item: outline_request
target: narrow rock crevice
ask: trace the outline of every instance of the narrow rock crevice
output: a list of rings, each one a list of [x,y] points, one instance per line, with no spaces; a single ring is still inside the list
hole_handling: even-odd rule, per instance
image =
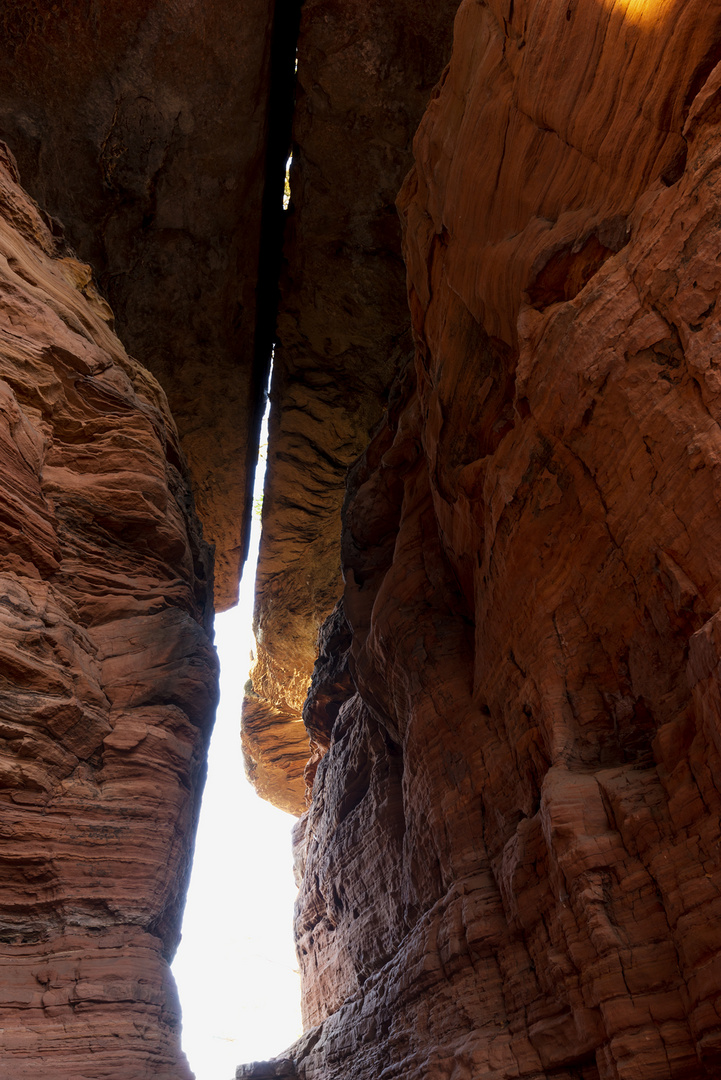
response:
[[[287,216],[284,195],[287,163],[291,147],[291,133],[295,102],[297,49],[303,0],[275,0],[269,45],[270,55],[268,78],[267,118],[268,128],[262,201],[260,211],[260,239],[257,278],[257,303],[252,375],[250,390],[250,421],[248,429],[246,500],[242,519],[245,523],[245,531],[242,541],[241,566],[245,563],[249,542],[254,480],[260,434],[275,342],[279,295],[279,283],[285,224]]]

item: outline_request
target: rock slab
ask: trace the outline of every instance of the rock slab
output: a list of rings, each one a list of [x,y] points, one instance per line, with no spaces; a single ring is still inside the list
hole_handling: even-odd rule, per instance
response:
[[[371,431],[381,418],[393,376],[413,352],[395,196],[410,165],[412,139],[432,89],[449,56],[451,31],[458,0],[419,5],[406,0],[389,5],[381,0],[306,0],[301,11],[290,184],[291,198],[285,240],[271,398],[267,468],[255,606],[256,660],[243,710],[243,741],[250,777],[263,797],[298,815],[306,806],[304,770],[310,750],[301,715],[316,655],[318,628],[334,607],[341,590],[339,554],[340,514],[347,468],[366,446]]]
[[[242,7],[199,0],[129,0],[121,5],[107,0],[46,4],[14,0],[0,11],[0,135],[15,153],[26,188],[47,211],[62,221],[69,243],[92,268],[117,320],[118,332],[128,351],[155,374],[167,393],[191,472],[196,502],[207,540],[216,545],[216,603],[219,611],[236,603],[247,528],[265,371],[256,354],[259,316],[269,299],[257,290],[262,247],[261,227],[268,143],[271,46],[274,3],[270,0],[244,0]]]

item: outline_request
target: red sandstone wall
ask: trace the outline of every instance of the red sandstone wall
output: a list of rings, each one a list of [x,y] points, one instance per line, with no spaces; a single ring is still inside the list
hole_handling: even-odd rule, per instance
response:
[[[242,1069],[239,1076],[295,1076],[308,1080],[508,1080],[709,1080],[721,1072],[719,570],[719,382],[717,364],[721,171],[721,5],[697,0],[463,0],[457,20],[453,60],[418,132],[415,167],[401,198],[415,354],[393,389],[387,419],[351,476],[344,530],[345,615],[329,624],[305,718],[324,757],[296,840],[302,880],[297,927],[308,1033],[281,1063]],[[178,1016],[166,965],[175,941],[216,680],[206,632],[207,562],[191,511],[176,435],[159,387],[120,347],[85,266],[59,254],[45,220],[21,193],[8,158],[0,170],[0,768],[0,966],[0,1047],[13,1077],[118,1079],[189,1076],[178,1050]]]
[[[336,666],[323,658],[306,712],[320,724],[340,707],[297,840],[302,882],[296,922],[308,1033],[280,1063],[242,1068],[239,1077],[296,1076],[305,1080],[509,1080],[710,1080],[721,1075],[721,426],[718,365],[721,216],[721,4],[688,1],[603,3],[599,0],[464,0],[457,16],[453,58],[416,137],[416,165],[400,196],[416,357],[394,390],[387,421],[351,475],[343,526],[344,608],[353,638],[337,633]],[[346,656],[357,692],[342,679],[342,653]]]
[[[216,689],[216,660],[209,641],[212,586],[211,564],[194,515],[176,431],[156,380],[127,355],[109,327],[110,310],[94,290],[87,266],[59,254],[43,217],[18,186],[13,161],[0,149],[0,838],[0,1072],[10,1080],[189,1080],[191,1074],[179,1048],[179,1009],[168,965],[177,941]]]

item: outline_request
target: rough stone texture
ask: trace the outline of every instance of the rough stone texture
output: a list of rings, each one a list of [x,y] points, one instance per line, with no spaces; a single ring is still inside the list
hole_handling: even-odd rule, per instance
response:
[[[721,1075],[721,380],[718,363],[721,215],[721,5],[702,1],[604,4],[596,0],[464,0],[457,18],[452,62],[416,137],[416,166],[401,196],[416,356],[397,385],[385,423],[352,473],[343,525],[344,608],[352,633],[349,662],[355,688],[340,685],[329,749],[317,768],[312,805],[296,831],[301,888],[296,923],[308,1033],[282,1057],[279,1074],[263,1064],[240,1068],[240,1077],[286,1075],[321,1080],[711,1080]]]
[[[70,243],[93,268],[118,322],[118,332],[130,352],[153,371],[167,392],[193,478],[195,497],[207,539],[216,544],[216,598],[219,611],[235,603],[245,530],[247,475],[255,466],[260,386],[254,372],[261,206],[265,182],[269,64],[273,3],[268,0],[244,0],[242,7],[199,0],[130,0],[121,4],[104,0],[76,0],[55,4],[13,0],[0,12],[0,134],[16,154],[25,185],[42,206],[64,223]]]
[[[179,1009],[168,965],[177,941],[216,691],[216,660],[207,635],[212,617],[210,560],[194,515],[177,436],[163,392],[152,376],[127,355],[109,327],[110,311],[93,287],[88,267],[68,257],[57,257],[55,240],[43,217],[19,188],[12,158],[0,149],[0,837],[0,1052],[3,1074],[14,1080],[189,1080],[191,1074],[179,1047]]]
[[[244,706],[244,744],[249,773],[261,795],[297,814],[305,808],[303,771],[310,750],[300,717],[315,658],[318,628],[341,594],[338,551],[341,506],[347,468],[366,445],[372,428],[380,420],[394,372],[413,354],[395,197],[411,162],[411,142],[430,93],[449,56],[452,22],[459,0],[442,0],[422,6],[407,0],[389,4],[381,0],[305,0],[301,17],[291,179],[292,202],[287,226],[272,388],[268,459],[255,612],[257,647],[251,687]]]

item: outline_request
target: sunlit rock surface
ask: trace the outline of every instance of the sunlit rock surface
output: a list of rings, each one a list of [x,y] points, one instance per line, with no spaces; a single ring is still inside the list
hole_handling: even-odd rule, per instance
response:
[[[336,1080],[509,1080],[712,1080],[721,1074],[721,631],[721,382],[718,371],[721,226],[721,5],[699,2],[602,3],[598,0],[463,0],[456,23],[453,58],[415,139],[416,165],[400,196],[416,354],[394,388],[386,421],[351,474],[343,532],[344,610],[352,635],[337,634],[337,669],[324,657],[307,710],[329,712],[326,690],[346,662],[355,684],[337,680],[331,744],[317,768],[312,804],[295,835],[302,880],[296,923],[308,1034],[275,1063],[244,1066],[238,1076]]]
[[[108,326],[111,311],[94,289],[88,266],[59,255],[46,219],[20,189],[12,158],[0,146],[0,837],[0,1071],[11,1080],[151,1080],[189,1080],[191,1074],[179,1047],[179,1008],[168,964],[177,942],[216,690],[216,660],[208,638],[211,621],[212,567],[194,514],[176,430],[156,379],[130,358]]]
[[[393,376],[413,352],[395,198],[411,162],[411,142],[432,89],[448,59],[456,0],[439,0],[432,4],[370,0],[305,0],[301,14],[291,180],[292,199],[286,233],[272,390],[267,468],[256,598],[257,657],[244,707],[243,740],[250,775],[260,794],[283,808],[299,814],[305,807],[304,769],[310,750],[300,717],[316,654],[318,626],[333,609],[341,590],[339,556],[340,512],[347,468],[366,446],[371,430],[380,419]]]
[[[154,373],[166,391],[191,471],[197,508],[208,540],[216,544],[216,600],[219,611],[236,602],[244,534],[248,471],[254,467],[262,373],[253,371],[259,311],[269,298],[257,293],[266,159],[273,0],[243,0],[242,6],[195,0],[139,0],[51,3],[11,0],[0,10],[0,135],[16,154],[25,186],[45,209],[60,219],[79,257],[92,264],[102,292],[109,299],[124,346]]]

